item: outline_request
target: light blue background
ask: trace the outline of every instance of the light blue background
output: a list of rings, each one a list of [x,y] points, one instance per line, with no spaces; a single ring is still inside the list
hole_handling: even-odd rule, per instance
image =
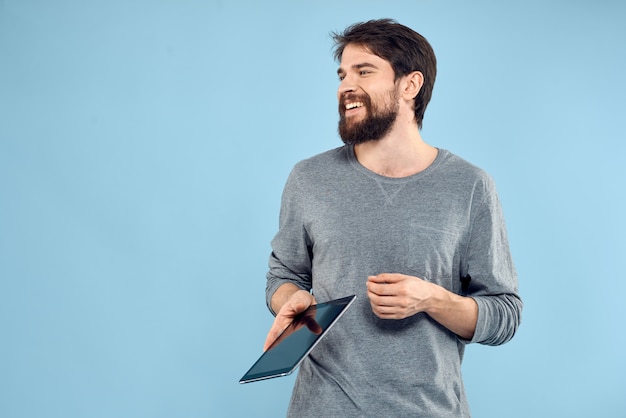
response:
[[[499,348],[468,346],[464,370],[470,404],[475,417],[626,417],[625,300],[624,116],[626,112],[626,7],[624,2],[595,0],[543,1],[246,1],[210,0],[72,1],[0,0],[0,417],[274,417],[284,415],[294,377],[243,385],[237,381],[258,355],[272,319],[263,302],[269,242],[276,232],[280,195],[290,168],[299,160],[340,145],[336,132],[336,64],[332,59],[329,32],[369,18],[392,17],[426,35],[438,54],[439,74],[422,133],[429,143],[452,151],[487,170],[495,178],[504,207],[525,306],[522,328],[512,342]]]

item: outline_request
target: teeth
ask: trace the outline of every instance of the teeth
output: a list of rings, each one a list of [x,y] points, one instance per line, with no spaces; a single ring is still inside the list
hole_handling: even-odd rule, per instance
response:
[[[353,103],[349,103],[345,105],[346,110],[349,110],[355,108],[364,106],[365,105],[361,102],[355,102]]]

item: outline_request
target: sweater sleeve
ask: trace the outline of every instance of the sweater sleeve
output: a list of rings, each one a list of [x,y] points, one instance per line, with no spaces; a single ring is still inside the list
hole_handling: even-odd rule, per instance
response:
[[[491,179],[487,178],[482,184],[484,193],[479,205],[472,223],[469,244],[467,249],[465,270],[469,273],[471,279],[468,296],[472,297],[478,304],[478,317],[475,333],[471,341],[464,341],[470,343],[478,343],[488,345],[500,345],[509,341],[515,334],[521,322],[522,302],[518,292],[518,280],[510,252],[507,234],[500,202]]]
[[[304,220],[304,213],[303,194],[298,186],[297,165],[289,176],[283,192],[279,220],[279,229],[271,244],[272,250],[269,259],[269,269],[267,274],[266,295],[266,303],[271,312],[275,315],[271,307],[271,299],[276,290],[283,284],[292,283],[305,290],[310,291],[312,286],[312,254],[311,241],[305,227]]]

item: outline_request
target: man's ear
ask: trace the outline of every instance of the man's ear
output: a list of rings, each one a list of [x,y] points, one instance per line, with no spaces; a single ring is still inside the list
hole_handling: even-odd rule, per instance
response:
[[[402,90],[402,94],[405,99],[410,100],[415,99],[424,83],[424,78],[423,74],[419,71],[415,71],[408,74],[404,77],[404,89]]]

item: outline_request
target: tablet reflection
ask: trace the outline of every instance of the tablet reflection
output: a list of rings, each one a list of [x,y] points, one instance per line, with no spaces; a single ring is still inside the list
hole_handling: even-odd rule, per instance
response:
[[[312,334],[318,335],[322,333],[322,328],[316,320],[317,306],[313,305],[303,312],[297,315],[292,322],[279,336],[268,349],[268,351],[273,349],[281,342],[292,334],[305,327],[306,326]]]

